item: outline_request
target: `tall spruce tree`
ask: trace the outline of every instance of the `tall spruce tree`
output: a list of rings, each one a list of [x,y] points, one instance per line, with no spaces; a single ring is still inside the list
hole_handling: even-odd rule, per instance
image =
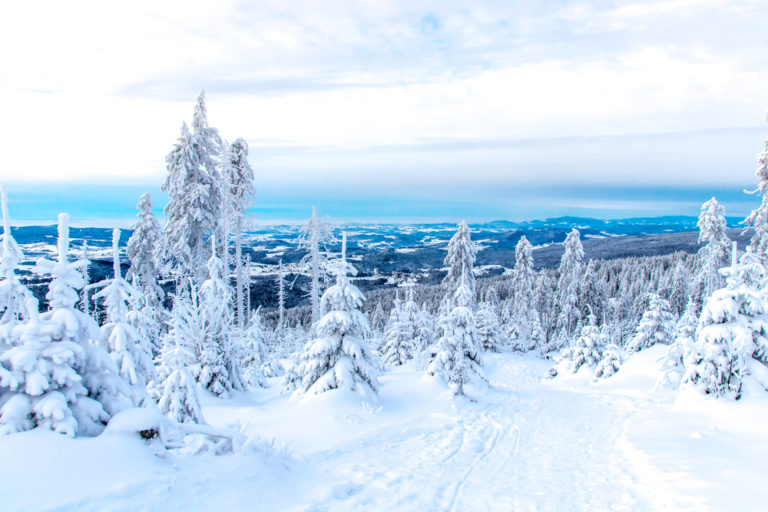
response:
[[[181,282],[189,275],[199,284],[204,280],[208,251],[206,238],[218,229],[221,217],[222,197],[221,179],[216,160],[220,152],[221,140],[216,129],[209,126],[203,91],[200,92],[195,108],[191,133],[184,123],[177,143],[166,158],[167,175],[161,189],[168,193],[169,199],[165,209],[166,222],[157,249],[158,260],[163,262],[163,270]]]
[[[726,233],[725,209],[714,197],[702,205],[698,223],[700,231],[698,241],[702,246],[698,253],[700,268],[700,273],[698,277],[699,302],[703,304],[705,299],[724,285],[724,279],[719,270],[728,265],[731,255],[731,242]]]
[[[471,293],[470,302],[467,307],[474,308],[476,288],[473,270],[477,251],[477,247],[471,240],[469,227],[465,221],[460,222],[457,231],[453,236],[448,243],[447,254],[444,260],[444,264],[448,269],[447,273],[442,282],[443,286],[447,293],[447,297],[452,298],[453,292],[460,286],[467,286]]]
[[[576,326],[581,317],[580,309],[578,303],[578,293],[582,270],[582,263],[584,256],[584,251],[580,239],[580,232],[574,227],[564,240],[564,251],[558,271],[559,276],[555,293],[557,317],[556,321],[555,350],[567,345]]]
[[[438,325],[441,335],[435,346],[435,353],[427,368],[428,374],[440,376],[451,388],[455,395],[464,395],[464,387],[476,377],[485,380],[476,329],[474,313],[472,307],[474,300],[474,293],[471,288],[472,282],[468,277],[468,272],[464,270],[461,276],[451,302],[455,305],[452,309],[443,313],[438,321]]]
[[[248,208],[255,200],[256,191],[254,183],[254,173],[248,161],[248,145],[244,139],[240,138],[226,146],[222,166],[223,197],[224,201],[223,213],[225,228],[222,233],[225,250],[224,266],[228,273],[229,265],[228,258],[229,232],[233,232],[235,249],[235,276],[236,282],[234,302],[236,323],[243,328],[248,320],[245,308],[246,278],[243,265],[242,246],[242,234],[248,223]]]
[[[309,264],[310,268],[311,280],[310,299],[312,315],[312,323],[314,324],[319,321],[321,313],[320,310],[320,281],[323,268],[326,257],[324,251],[325,245],[333,240],[333,236],[329,224],[320,218],[317,209],[313,206],[312,216],[308,222],[301,228],[298,239],[298,247],[301,249],[307,249],[308,253],[301,262],[305,264]]]

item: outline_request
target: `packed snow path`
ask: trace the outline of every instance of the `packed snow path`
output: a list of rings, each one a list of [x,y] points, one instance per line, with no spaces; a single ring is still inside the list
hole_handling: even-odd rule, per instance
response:
[[[311,458],[328,474],[327,481],[339,482],[306,511],[361,510],[465,511],[505,510],[633,510],[646,509],[634,488],[632,476],[618,446],[628,410],[595,395],[543,386],[532,367],[518,360],[497,359],[499,366],[493,373],[492,389],[480,403],[458,403],[454,415],[435,414],[413,420],[401,426],[398,433],[374,432],[343,450],[320,452]]]

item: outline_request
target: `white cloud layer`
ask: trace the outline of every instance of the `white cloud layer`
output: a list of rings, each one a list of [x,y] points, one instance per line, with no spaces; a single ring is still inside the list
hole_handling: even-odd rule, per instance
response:
[[[0,95],[5,99],[0,134],[6,148],[0,181],[80,180],[159,183],[164,171],[163,161],[202,86],[208,91],[210,120],[228,138],[245,137],[250,141],[259,179],[276,184],[358,180],[361,169],[376,183],[476,176],[482,181],[547,179],[555,181],[642,180],[650,184],[693,179],[715,183],[750,183],[759,141],[748,154],[768,102],[768,4],[757,0],[673,0],[640,2],[461,2],[205,2],[12,2],[0,20]],[[626,138],[599,147],[600,138],[564,151],[552,139],[638,133],[639,153]],[[677,136],[680,145],[657,143],[648,133],[695,133]],[[520,140],[541,139],[540,145],[520,148]],[[753,127],[740,140],[732,128]]]

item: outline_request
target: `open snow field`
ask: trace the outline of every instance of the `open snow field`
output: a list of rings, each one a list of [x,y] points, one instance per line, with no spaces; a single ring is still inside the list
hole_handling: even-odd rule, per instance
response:
[[[96,438],[71,439],[40,430],[0,438],[0,492],[3,511],[237,510],[260,511],[451,511],[762,510],[768,506],[768,489],[763,480],[768,471],[768,398],[757,383],[749,380],[744,398],[736,403],[711,400],[692,392],[653,391],[658,375],[656,362],[667,347],[653,347],[630,358],[616,376],[594,385],[587,370],[573,376],[547,379],[548,362],[533,357],[508,354],[486,355],[485,366],[491,387],[471,390],[478,401],[454,400],[444,385],[409,366],[393,369],[382,375],[379,404],[364,404],[350,392],[331,392],[298,400],[279,393],[279,385],[222,401],[209,396],[204,399],[204,415],[212,426],[240,431],[249,439],[247,445],[234,454],[192,453],[191,449],[170,451],[159,456],[136,435],[108,431]]]

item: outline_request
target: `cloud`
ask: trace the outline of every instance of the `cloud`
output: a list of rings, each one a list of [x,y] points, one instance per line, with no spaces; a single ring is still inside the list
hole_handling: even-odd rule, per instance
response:
[[[159,183],[164,171],[163,159],[175,141],[181,121],[190,119],[193,99],[202,86],[208,91],[210,120],[229,140],[242,136],[250,141],[258,179],[270,185],[297,180],[307,184],[331,183],[338,188],[366,182],[399,187],[403,181],[474,180],[491,189],[538,180],[579,183],[682,183],[688,180],[714,184],[750,182],[755,153],[761,148],[759,123],[768,101],[763,85],[768,82],[768,47],[763,3],[755,1],[539,2],[480,0],[474,3],[409,1],[379,2],[287,2],[283,1],[157,2],[143,0],[124,4],[97,2],[15,2],[0,21],[0,44],[13,50],[0,55],[0,91],[7,99],[0,137],[8,148],[0,174],[2,181],[110,181]],[[657,133],[691,134],[660,138]],[[720,130],[703,136],[704,129]]]

